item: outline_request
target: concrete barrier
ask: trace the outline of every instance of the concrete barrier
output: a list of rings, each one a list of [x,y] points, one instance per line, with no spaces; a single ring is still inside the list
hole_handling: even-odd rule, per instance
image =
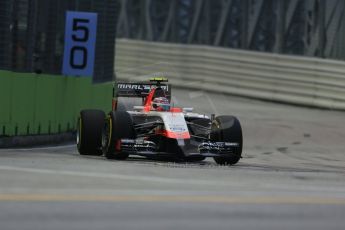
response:
[[[283,55],[204,46],[175,44],[118,39],[115,63],[118,80],[128,80],[132,81],[143,80],[149,75],[155,72],[167,72],[171,83],[176,86],[222,93],[293,104],[329,109],[345,110],[345,62],[332,60],[294,56]]]
[[[39,75],[28,73],[17,73],[6,71],[0,71],[0,137],[51,134],[56,134],[75,131],[76,127],[76,121],[80,110],[84,108],[96,108],[111,111],[112,83],[92,85],[91,78],[81,78],[46,75]]]

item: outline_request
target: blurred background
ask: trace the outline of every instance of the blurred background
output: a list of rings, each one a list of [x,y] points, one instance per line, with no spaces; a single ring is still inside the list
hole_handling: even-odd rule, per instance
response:
[[[0,0],[1,19],[0,24],[0,69],[27,72],[41,71],[45,73],[60,74],[63,54],[65,10],[88,11],[97,12],[99,16],[99,24],[97,38],[96,59],[94,80],[99,81],[107,81],[112,79],[113,73],[115,37],[162,42],[205,45],[266,52],[345,60],[345,12],[345,2],[340,0],[170,0],[20,0]]]

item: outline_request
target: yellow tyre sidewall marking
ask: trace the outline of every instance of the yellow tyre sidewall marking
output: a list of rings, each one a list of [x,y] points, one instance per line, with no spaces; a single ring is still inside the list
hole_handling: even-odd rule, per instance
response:
[[[78,132],[78,140],[79,140],[77,144],[80,146],[82,141],[82,118],[81,117],[77,120],[79,120],[78,123],[79,123]]]

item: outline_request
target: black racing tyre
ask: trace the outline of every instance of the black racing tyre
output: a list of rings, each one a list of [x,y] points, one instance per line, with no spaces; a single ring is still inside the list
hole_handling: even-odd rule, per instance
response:
[[[106,158],[109,159],[125,160],[130,155],[126,152],[124,152],[119,149],[119,141],[122,139],[135,139],[135,132],[133,122],[130,114],[124,111],[113,111],[108,114],[105,122],[102,134],[102,150]]]
[[[243,144],[242,129],[239,121],[236,117],[232,116],[217,116],[212,123],[211,128],[211,132],[210,137],[211,141],[228,142],[234,142],[239,143],[239,147],[234,149],[233,154],[227,156],[217,157],[213,157],[217,164],[224,165],[234,165],[240,160],[242,152]]]
[[[82,155],[93,155],[98,156],[102,155],[101,145],[102,141],[102,130],[104,126],[105,114],[102,110],[82,110],[78,119],[77,128],[77,146],[78,152]]]

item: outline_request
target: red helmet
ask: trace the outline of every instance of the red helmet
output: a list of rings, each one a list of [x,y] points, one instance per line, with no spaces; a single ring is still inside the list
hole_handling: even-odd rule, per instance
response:
[[[169,111],[170,109],[170,104],[168,99],[164,97],[158,97],[154,99],[152,103],[152,107],[157,110],[160,111]]]

